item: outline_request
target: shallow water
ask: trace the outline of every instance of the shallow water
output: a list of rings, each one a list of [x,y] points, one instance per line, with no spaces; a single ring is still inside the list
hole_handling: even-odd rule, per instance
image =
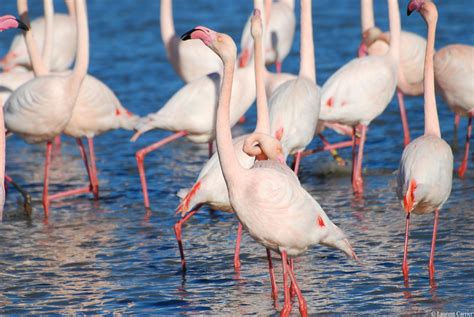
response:
[[[88,195],[53,203],[48,222],[44,221],[41,204],[44,152],[44,145],[30,146],[16,137],[8,138],[7,172],[33,195],[34,207],[31,219],[24,214],[18,194],[11,189],[5,207],[5,220],[0,225],[0,314],[113,314],[276,314],[282,306],[280,261],[275,259],[280,295],[276,308],[271,296],[264,249],[245,234],[242,244],[240,273],[234,272],[232,260],[237,224],[233,215],[203,210],[184,227],[184,241],[189,270],[184,275],[180,268],[179,254],[172,227],[178,219],[173,212],[178,203],[177,191],[192,184],[207,156],[207,147],[181,140],[147,156],[146,162],[152,211],[148,216],[143,208],[141,190],[134,155],[136,150],[168,134],[162,131],[148,132],[135,144],[129,143],[130,131],[115,131],[96,138],[101,199],[96,203]],[[311,313],[342,313],[403,314],[474,310],[474,270],[472,263],[474,252],[474,162],[464,180],[454,177],[452,194],[440,215],[436,254],[436,288],[430,288],[427,268],[433,222],[433,215],[413,216],[410,237],[410,285],[405,287],[401,271],[405,219],[395,195],[395,171],[402,152],[401,125],[395,100],[381,116],[371,124],[365,151],[364,165],[366,169],[365,192],[362,198],[352,196],[349,173],[328,173],[334,167],[328,154],[318,154],[302,161],[301,183],[319,202],[332,220],[346,231],[360,259],[359,263],[347,260],[340,252],[320,246],[314,247],[296,261],[297,277]],[[141,115],[157,110],[182,84],[167,62],[159,32],[159,1],[122,1],[102,0],[88,2],[91,34],[91,54],[90,73],[103,80],[115,91],[126,107]],[[331,73],[354,56],[359,42],[359,10],[357,1],[336,2],[323,0],[314,2],[315,41],[319,84],[323,83]],[[239,40],[242,26],[251,8],[251,0],[244,3],[196,0],[192,1],[175,1],[176,30],[181,33],[200,23],[228,34]],[[438,48],[453,42],[473,44],[472,22],[474,13],[474,0],[438,1],[440,15],[436,44]],[[62,154],[55,159],[51,190],[55,191],[85,184],[84,170],[74,140],[63,138]],[[423,130],[422,98],[406,98],[412,136],[419,136]],[[444,139],[453,141],[453,115],[440,99],[438,105]],[[425,25],[418,15],[408,18],[401,14],[405,29],[425,34]],[[283,71],[295,73],[298,67],[298,35],[291,56],[284,61]],[[253,130],[256,109],[252,108],[245,124],[234,129],[235,135]],[[385,1],[377,1],[378,22],[384,29],[388,29]],[[1,33],[0,53],[5,53],[14,32]],[[31,15],[41,14],[40,1],[31,1]],[[2,5],[2,12],[16,12],[12,1]],[[463,143],[466,123],[463,119],[458,142]],[[462,155],[459,150],[455,154],[456,168]],[[340,139],[336,134],[327,133],[331,140]],[[343,150],[341,155],[349,158],[350,150]],[[401,12],[405,11],[406,1],[401,1]],[[292,312],[298,313],[296,302]],[[65,10],[59,2],[58,10]]]

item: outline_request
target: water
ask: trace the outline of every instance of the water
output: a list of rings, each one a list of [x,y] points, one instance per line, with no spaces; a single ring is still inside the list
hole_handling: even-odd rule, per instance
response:
[[[16,136],[8,139],[8,172],[34,196],[34,208],[31,220],[23,213],[18,194],[12,190],[6,202],[4,223],[0,224],[0,314],[179,314],[277,314],[282,307],[281,264],[275,259],[280,295],[277,309],[271,298],[264,249],[245,234],[242,244],[240,273],[234,272],[232,259],[237,223],[232,215],[204,210],[196,215],[184,228],[184,242],[188,265],[186,274],[181,273],[179,255],[172,228],[178,218],[172,213],[179,201],[174,192],[192,184],[207,156],[207,147],[179,141],[147,157],[146,162],[152,208],[151,215],[145,213],[134,155],[136,150],[168,134],[161,131],[148,132],[135,144],[128,143],[131,132],[115,131],[96,138],[101,199],[95,203],[88,195],[53,203],[49,221],[44,221],[40,198],[42,189],[44,145],[28,146]],[[401,270],[404,234],[404,218],[395,195],[395,171],[402,152],[402,133],[397,104],[393,102],[370,127],[365,154],[365,193],[362,199],[353,198],[348,173],[326,174],[331,161],[328,154],[320,154],[303,160],[301,174],[302,183],[324,208],[331,219],[347,232],[361,260],[357,263],[347,260],[340,252],[320,246],[314,247],[296,261],[298,280],[308,303],[310,313],[337,313],[404,314],[474,310],[474,269],[471,262],[474,254],[473,162],[464,181],[454,176],[452,195],[440,214],[436,256],[436,289],[430,289],[427,268],[433,222],[432,215],[412,217],[410,244],[410,286],[404,286]],[[158,109],[182,84],[167,62],[159,32],[159,1],[89,1],[91,40],[91,58],[90,73],[100,78],[110,86],[129,109],[142,115]],[[357,1],[338,2],[323,0],[314,2],[315,41],[319,84],[323,83],[331,73],[354,56],[359,40],[359,10]],[[242,26],[251,8],[250,0],[245,3],[195,0],[175,2],[176,30],[181,33],[200,23],[228,33],[238,41]],[[473,44],[472,21],[474,10],[474,0],[438,1],[440,15],[436,47],[458,42]],[[85,174],[74,140],[63,138],[62,154],[54,162],[51,191],[55,191],[85,184]],[[412,136],[419,136],[423,129],[422,98],[406,98]],[[453,138],[453,115],[440,99],[438,105],[444,138],[450,142]],[[419,15],[408,18],[402,15],[402,22],[405,28],[425,35],[425,26]],[[298,72],[298,35],[291,56],[284,61],[283,71]],[[233,130],[235,135],[253,130],[256,109],[251,108],[247,123]],[[377,22],[387,30],[386,1],[379,1],[376,9],[381,15]],[[1,33],[1,54],[6,51],[14,32]],[[41,1],[31,1],[31,15],[40,14]],[[12,1],[2,5],[2,12],[16,12]],[[466,123],[463,119],[458,140],[463,143]],[[462,156],[459,150],[455,155],[457,167]],[[337,141],[337,135],[329,133],[326,137]],[[341,155],[349,158],[349,150],[342,150]],[[61,2],[57,9],[65,11]],[[292,312],[298,313],[296,302]]]

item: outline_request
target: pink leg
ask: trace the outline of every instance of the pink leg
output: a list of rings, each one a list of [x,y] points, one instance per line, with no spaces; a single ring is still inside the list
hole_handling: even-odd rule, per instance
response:
[[[315,153],[326,151],[330,151],[338,149],[347,147],[352,146],[353,142],[354,141],[343,141],[334,144],[330,144],[315,148],[316,149],[306,150],[302,152],[301,153],[301,158],[311,155]],[[336,157],[333,156],[337,161],[339,156]],[[337,152],[335,150],[336,154],[337,156]],[[342,158],[340,159],[344,161]]]
[[[433,281],[434,279],[435,268],[434,267],[434,257],[436,240],[438,223],[439,211],[439,209],[436,209],[435,212],[434,226],[433,230],[432,241],[430,257],[429,262],[429,273],[430,281]]]
[[[290,293],[292,299],[296,294],[296,291],[295,286],[292,282],[290,285]],[[294,262],[292,258],[290,258],[289,261],[289,267],[291,271],[294,271]]]
[[[297,176],[298,175],[299,167],[300,166],[301,156],[302,152],[300,151],[301,152],[297,152],[295,156],[294,172]]]
[[[281,73],[282,71],[282,62],[278,60],[275,62],[276,72],[277,73]]]
[[[358,150],[356,169],[354,173],[353,189],[356,194],[359,194],[363,192],[363,185],[362,168],[363,154],[366,137],[367,126],[363,125],[361,125],[361,137]]]
[[[297,284],[295,275],[293,270],[290,265],[289,272],[289,274],[291,281],[294,286],[295,291],[298,298],[300,315],[303,317],[308,316],[307,309],[307,305],[305,300],[300,289]]]
[[[271,252],[268,248],[266,249],[267,255],[267,259],[268,261],[270,278],[272,289],[272,298],[275,300],[277,300],[278,296],[278,291],[275,276],[274,269],[271,257]]]
[[[404,254],[402,266],[402,269],[404,277],[405,282],[409,281],[408,280],[408,278],[409,268],[407,259],[408,255],[408,245],[409,231],[410,213],[407,213],[406,218],[406,230],[405,235]]]
[[[282,310],[280,314],[280,316],[289,316],[292,307],[291,302],[290,291],[288,282],[289,269],[288,265],[288,261],[286,251],[282,251],[281,254],[283,270],[283,277],[284,299],[284,305]]]
[[[463,160],[460,167],[458,171],[458,173],[461,178],[464,177],[466,171],[468,166],[469,149],[470,145],[470,141],[472,130],[472,120],[474,113],[470,113],[469,115],[467,131],[465,149]]]
[[[48,141],[46,147],[46,154],[45,163],[44,176],[43,199],[44,214],[45,218],[47,218],[49,214],[49,198],[48,194],[49,186],[49,172],[51,159],[52,143],[51,141]]]
[[[95,155],[93,138],[88,138],[88,142],[90,157],[90,162],[91,180],[92,192],[96,201],[99,197],[99,185],[97,173]]]
[[[186,263],[185,259],[183,246],[182,241],[182,225],[190,219],[194,214],[198,212],[198,211],[200,207],[199,205],[198,207],[189,212],[189,213],[177,222],[174,226],[174,230],[178,244],[179,249],[180,253],[182,270],[186,272]]]
[[[144,157],[149,153],[157,149],[162,146],[188,134],[186,131],[179,131],[151,145],[137,151],[136,154],[136,158],[140,177],[144,198],[144,203],[146,208],[150,208],[147,186],[145,171],[144,166]]]
[[[237,237],[235,249],[234,260],[234,266],[235,270],[239,270],[241,266],[240,260],[239,255],[240,257],[240,248],[242,233],[242,225],[239,221],[238,226]]]
[[[356,149],[357,151],[357,142],[356,127],[353,127],[352,142],[352,165],[351,182],[354,183],[355,179],[355,173],[357,162]]]
[[[337,150],[335,149],[331,149],[327,150],[331,153],[331,155],[337,163],[340,166],[344,166],[346,163],[338,154]],[[329,148],[331,145],[327,139],[320,133],[319,132],[318,136],[321,140],[322,141],[325,148]]]
[[[457,148],[458,142],[457,143],[458,130],[460,122],[460,115],[456,114],[455,113],[454,124],[454,129],[453,133],[454,137],[453,147]]]
[[[213,143],[211,140],[208,144],[208,154],[209,158],[211,158],[213,154]]]
[[[57,135],[54,139],[54,145],[56,149],[56,150],[60,150],[61,144],[61,135]]]
[[[397,95],[399,106],[402,125],[404,133],[404,146],[408,145],[410,142],[410,135],[408,123],[407,119],[406,110],[404,103],[404,97],[403,92],[399,89],[397,89]]]

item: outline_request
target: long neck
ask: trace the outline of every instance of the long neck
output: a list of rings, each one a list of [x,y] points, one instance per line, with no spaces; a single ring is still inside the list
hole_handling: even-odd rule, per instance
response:
[[[173,37],[176,36],[175,31],[173,19],[172,4],[172,0],[161,0],[160,7],[160,26],[162,39],[167,50],[170,43]]]
[[[437,18],[432,21],[427,22],[428,29],[424,68],[424,101],[425,123],[425,128],[424,133],[434,135],[441,137],[439,122],[437,111],[435,95],[434,76],[434,65],[433,67],[435,37]]]
[[[71,75],[71,79],[72,87],[74,91],[78,92],[84,78],[87,73],[89,61],[89,33],[87,11],[85,0],[76,0],[76,14],[77,36],[77,52],[75,65],[73,71]]]
[[[311,0],[301,0],[301,22],[300,55],[300,70],[299,75],[307,78],[316,83],[316,71],[315,67],[314,46],[313,38],[312,17],[312,9]]]
[[[374,18],[373,1],[374,0],[361,0],[361,31],[362,33],[367,30],[375,26]]]
[[[234,73],[235,61],[223,60],[224,69],[223,72],[223,80],[219,100],[217,113],[216,134],[217,151],[225,180],[229,189],[231,185],[238,181],[239,176],[242,172],[244,170],[238,161],[233,147],[230,122],[230,104],[232,89],[232,85]]]
[[[45,33],[42,57],[43,64],[48,73],[50,70],[50,66],[52,51],[53,44],[54,14],[54,9],[53,0],[44,0],[44,6],[45,28]]]
[[[256,92],[257,116],[257,122],[255,132],[270,134],[270,128],[269,115],[266,94],[265,90],[264,73],[264,53],[262,41],[262,37],[260,36],[254,39],[255,62],[255,70]]]
[[[33,37],[33,32],[24,32],[25,41],[30,58],[32,66],[35,76],[39,76],[48,74],[48,71],[42,62],[40,53],[37,45]],[[28,7],[27,0],[18,0],[17,3],[18,11],[21,18],[28,26],[29,22]]]
[[[388,0],[389,13],[390,35],[390,46],[389,53],[398,66],[400,55],[400,39],[401,29],[400,14],[399,9],[398,0]]]

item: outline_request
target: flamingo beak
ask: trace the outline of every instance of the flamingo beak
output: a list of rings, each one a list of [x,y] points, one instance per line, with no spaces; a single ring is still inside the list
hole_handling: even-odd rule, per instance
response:
[[[18,27],[16,27],[25,31],[28,31],[29,29],[29,28],[25,23],[18,19],[14,19],[18,22]]]
[[[407,7],[407,16],[410,16],[412,12],[416,10],[417,9],[416,7],[416,3],[412,1],[411,0]]]
[[[277,157],[278,162],[279,162],[284,165],[286,164],[284,157],[284,155],[282,154]]]
[[[183,41],[192,39],[191,34],[198,29],[194,28],[193,29],[188,31],[181,35],[181,40],[183,40]]]

